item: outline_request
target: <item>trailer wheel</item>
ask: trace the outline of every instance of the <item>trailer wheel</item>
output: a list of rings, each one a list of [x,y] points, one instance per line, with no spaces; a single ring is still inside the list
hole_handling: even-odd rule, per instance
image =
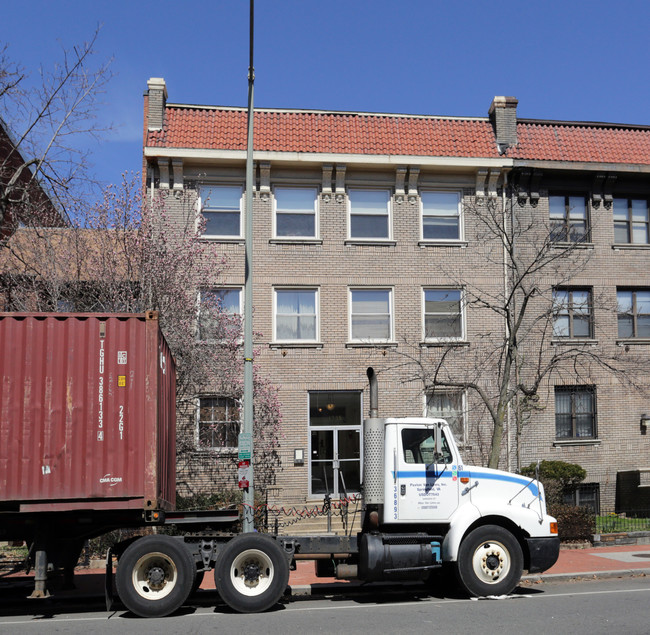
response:
[[[523,556],[521,548],[516,538],[508,531],[501,527],[493,525],[486,525],[475,529],[467,535],[461,544],[458,555],[457,574],[460,583],[469,594],[475,596],[506,595],[512,592],[520,581],[523,569]]]
[[[181,541],[167,536],[146,536],[134,541],[124,552],[118,562],[116,577],[117,593],[127,609],[142,617],[160,617],[168,615],[178,609],[188,597],[194,581],[196,569],[192,556]]]
[[[265,535],[253,533],[239,535],[226,544],[217,561],[214,573],[216,587],[222,599],[233,609],[238,612],[261,612],[276,604],[286,590],[289,577],[289,567],[287,559],[276,541]]]

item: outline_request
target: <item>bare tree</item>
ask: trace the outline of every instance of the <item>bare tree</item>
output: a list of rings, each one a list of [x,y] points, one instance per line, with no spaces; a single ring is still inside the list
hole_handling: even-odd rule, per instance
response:
[[[96,120],[98,101],[106,83],[110,78],[109,63],[96,65],[93,59],[98,34],[96,30],[89,41],[62,52],[61,60],[48,69],[39,68],[36,80],[9,59],[7,46],[0,53],[0,235],[5,239],[20,222],[24,225],[60,226],[65,225],[72,201],[79,199],[93,181],[89,178],[87,141],[89,137],[95,137],[105,130]]]
[[[391,352],[407,381],[419,381],[428,395],[438,390],[458,389],[470,393],[486,417],[489,438],[481,438],[481,428],[473,432],[489,467],[496,468],[502,456],[504,436],[510,410],[516,424],[517,446],[524,427],[533,412],[540,408],[540,392],[552,379],[575,383],[594,383],[595,376],[604,372],[615,377],[624,385],[645,391],[650,367],[648,359],[614,343],[595,345],[592,328],[594,312],[616,312],[616,304],[600,293],[585,293],[568,305],[567,290],[589,271],[593,251],[584,247],[589,238],[587,227],[552,226],[540,218],[539,210],[518,200],[515,192],[502,199],[475,200],[464,207],[466,225],[476,228],[475,246],[483,261],[479,269],[488,273],[482,276],[474,267],[470,273],[460,266],[454,269],[441,265],[442,275],[451,286],[462,290],[464,307],[472,325],[470,347],[439,341],[436,346],[424,347],[406,338],[403,346]],[[459,310],[456,319],[460,321],[463,310]]]
[[[203,302],[200,307],[201,321],[209,326],[210,337],[201,337],[197,329],[198,293],[202,287],[217,286],[228,263],[218,252],[215,244],[201,240],[190,198],[186,193],[174,198],[174,204],[185,209],[185,213],[170,215],[164,193],[152,202],[142,203],[141,180],[136,177],[106,191],[103,200],[94,206],[75,210],[76,224],[65,228],[19,228],[8,242],[0,268],[6,304],[13,310],[128,312],[159,311],[161,327],[177,363],[177,391],[179,484],[184,495],[195,493],[194,481],[236,483],[238,454],[197,447],[196,428],[197,395],[217,395],[238,401],[242,398],[243,358],[240,316],[227,312],[219,302]],[[273,484],[279,464],[278,448],[280,413],[277,392],[256,366],[255,417],[256,479],[260,491]]]

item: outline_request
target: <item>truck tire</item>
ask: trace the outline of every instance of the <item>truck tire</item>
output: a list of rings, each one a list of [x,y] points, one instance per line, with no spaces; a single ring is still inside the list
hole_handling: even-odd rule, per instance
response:
[[[124,552],[117,563],[116,584],[118,595],[128,610],[142,617],[160,617],[168,615],[177,610],[188,598],[195,578],[196,566],[190,553],[185,547],[182,541],[168,536],[144,536],[134,541]]]
[[[277,603],[284,593],[288,584],[289,574],[289,565],[284,553],[275,540],[262,534],[252,533],[239,535],[226,544],[217,561],[214,572],[216,587],[223,601],[236,611],[243,613],[251,613],[264,611]]]
[[[460,546],[457,563],[457,576],[462,587],[472,596],[500,596],[510,594],[520,581],[523,570],[523,554],[518,541],[507,529],[494,525],[487,525],[476,528],[464,538]]]

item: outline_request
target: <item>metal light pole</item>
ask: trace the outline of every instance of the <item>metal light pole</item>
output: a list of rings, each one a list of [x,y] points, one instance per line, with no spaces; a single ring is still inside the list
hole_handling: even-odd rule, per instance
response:
[[[243,397],[244,413],[243,432],[250,441],[250,471],[249,487],[244,489],[243,500],[243,523],[242,528],[244,532],[252,532],[254,528],[254,478],[253,425],[254,414],[253,399],[254,390],[253,379],[253,329],[252,325],[253,309],[252,268],[253,234],[253,196],[254,184],[253,161],[253,114],[254,74],[253,58],[254,26],[254,0],[250,0],[249,66],[248,73],[248,111],[246,177],[245,241],[245,278],[244,301],[244,392]]]

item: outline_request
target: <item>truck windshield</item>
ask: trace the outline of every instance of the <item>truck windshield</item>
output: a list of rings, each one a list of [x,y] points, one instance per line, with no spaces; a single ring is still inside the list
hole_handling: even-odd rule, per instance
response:
[[[447,442],[444,432],[441,432],[441,445],[436,454],[435,439],[435,433],[434,429],[411,428],[406,428],[401,431],[404,462],[410,464],[423,464],[442,463],[447,464],[452,463],[452,455]]]

